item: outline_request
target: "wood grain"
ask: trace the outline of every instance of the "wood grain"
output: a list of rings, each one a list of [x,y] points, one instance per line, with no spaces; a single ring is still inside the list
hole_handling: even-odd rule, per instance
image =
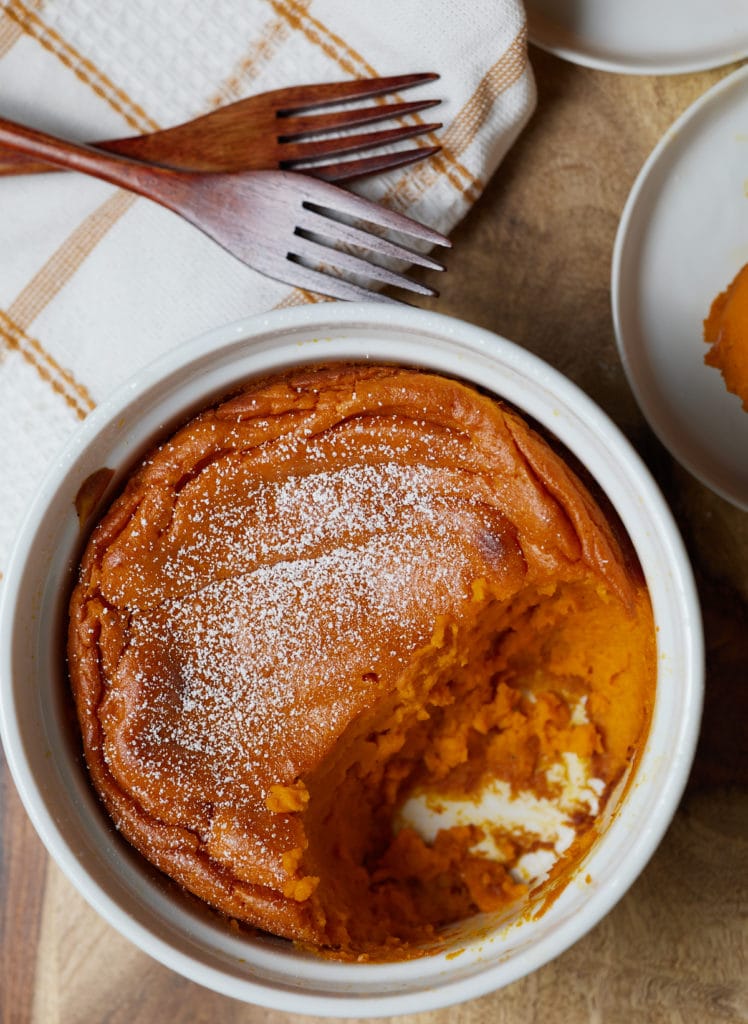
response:
[[[540,99],[537,114],[455,237],[440,300],[422,303],[501,332],[549,361],[577,382],[613,416],[655,472],[679,520],[695,569],[704,608],[708,656],[705,718],[696,762],[684,800],[664,841],[634,886],[600,925],[557,960],[501,992],[441,1012],[395,1018],[396,1024],[729,1024],[748,1021],[746,918],[748,863],[748,804],[745,731],[748,708],[748,517],[702,487],[672,460],[652,435],[629,390],[616,352],[609,306],[610,254],[622,206],[643,160],[675,117],[728,70],[668,78],[618,76],[577,68],[533,50]],[[6,781],[2,800],[3,972],[1,981],[3,1024],[124,1024],[168,1021],[177,1024],[314,1024],[316,1018],[291,1016],[237,1003],[201,988],[161,967],[123,940],[98,918],[45,858]]]
[[[407,75],[298,86],[258,94],[215,109],[188,122],[148,134],[91,143],[108,152],[168,166],[201,171],[233,171],[290,168],[296,163],[324,156],[329,158],[373,148],[384,142],[391,144],[435,131],[441,124],[409,123],[378,132],[311,141],[307,137],[415,114],[438,104],[440,99],[421,99],[406,103],[367,104],[343,111],[318,113],[318,108],[355,99],[360,100],[397,93],[436,80],[436,73]],[[406,150],[357,161],[355,166],[327,163],[314,169],[314,174],[328,180],[341,181],[403,165],[425,156],[426,152]],[[36,159],[32,156],[0,146],[0,175],[44,173],[63,169]],[[432,153],[439,147],[423,147]]]

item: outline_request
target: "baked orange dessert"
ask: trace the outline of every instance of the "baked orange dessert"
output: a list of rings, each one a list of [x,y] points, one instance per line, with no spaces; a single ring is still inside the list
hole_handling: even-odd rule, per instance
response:
[[[713,300],[708,317],[704,322],[704,341],[711,346],[704,358],[705,363],[720,370],[727,390],[741,398],[744,410],[748,412],[748,263],[738,273],[728,287]]]
[[[513,410],[461,383],[426,372],[389,366],[328,364],[261,379],[199,415],[144,460],[90,537],[70,604],[69,669],[91,779],[119,830],[155,866],[229,917],[343,959],[401,959],[437,949],[446,927],[478,913],[507,914],[564,881],[595,837],[599,813],[644,744],[655,695],[655,638],[647,591],[635,559],[576,474]]]

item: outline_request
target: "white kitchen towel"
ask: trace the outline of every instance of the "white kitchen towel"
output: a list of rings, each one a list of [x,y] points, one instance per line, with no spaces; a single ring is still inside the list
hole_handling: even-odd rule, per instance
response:
[[[79,140],[139,134],[175,124],[247,95],[296,84],[436,70],[442,79],[407,95],[442,98],[439,116],[441,155],[356,186],[360,191],[447,233],[470,208],[532,112],[536,96],[527,57],[525,16],[520,0],[214,0],[0,0],[0,115]],[[0,177],[0,575],[5,568],[13,536],[48,465],[95,403],[156,356],[208,328],[255,313],[316,299],[246,268],[195,229],[155,204],[79,174]]]

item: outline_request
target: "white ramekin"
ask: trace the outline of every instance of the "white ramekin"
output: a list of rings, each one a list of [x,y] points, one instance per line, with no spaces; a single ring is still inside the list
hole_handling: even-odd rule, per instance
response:
[[[5,752],[23,803],[49,853],[80,892],[112,926],[157,960],[201,984],[238,999],[289,1012],[358,1017],[425,1011],[484,994],[514,981],[558,955],[600,920],[632,883],[658,844],[676,808],[692,762],[700,718],[703,683],[703,645],[699,607],[687,556],[670,512],[644,464],[609,418],[569,380],[518,346],[459,320],[404,307],[326,303],[272,313],[220,328],[169,352],[102,403],[85,421],[46,477],[20,532],[4,584],[0,614],[0,721]],[[397,362],[429,368],[470,381],[513,403],[555,435],[585,465],[615,507],[636,548],[651,592],[658,637],[658,688],[651,731],[635,777],[574,879],[543,915],[460,944],[464,951],[393,964],[340,963],[305,954],[280,939],[243,937],[192,898],[182,896],[125,844],[108,822],[88,782],[70,712],[64,656],[64,607],[82,541],[74,500],[83,480],[102,466],[116,471],[108,493],[114,493],[136,458],[188,416],[248,377],[293,365],[339,359]]]

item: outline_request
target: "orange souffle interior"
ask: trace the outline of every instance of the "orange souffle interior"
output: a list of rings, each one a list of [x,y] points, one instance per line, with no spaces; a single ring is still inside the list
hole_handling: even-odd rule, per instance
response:
[[[574,772],[595,783],[594,803],[567,803],[569,836],[591,835],[607,796],[642,748],[654,699],[655,647],[651,609],[638,566],[578,477],[520,417],[498,402],[448,378],[403,368],[330,364],[262,379],[191,421],[145,460],[93,532],[70,604],[69,666],[90,776],[118,828],[145,857],[188,889],[230,917],[344,959],[406,958],[433,947],[444,927],[481,911],[500,912],[522,901],[534,881],[521,865],[555,841],[495,819],[462,818],[427,835],[407,815],[413,800],[435,811],[454,800],[476,807],[487,788],[550,806],[568,792]],[[569,872],[581,846],[570,842],[555,849],[554,873]]]
[[[704,322],[704,340],[710,347],[704,358],[705,363],[718,369],[722,374],[726,388],[741,399],[744,408],[748,413],[748,263],[738,273],[728,287],[713,300],[708,317]]]

